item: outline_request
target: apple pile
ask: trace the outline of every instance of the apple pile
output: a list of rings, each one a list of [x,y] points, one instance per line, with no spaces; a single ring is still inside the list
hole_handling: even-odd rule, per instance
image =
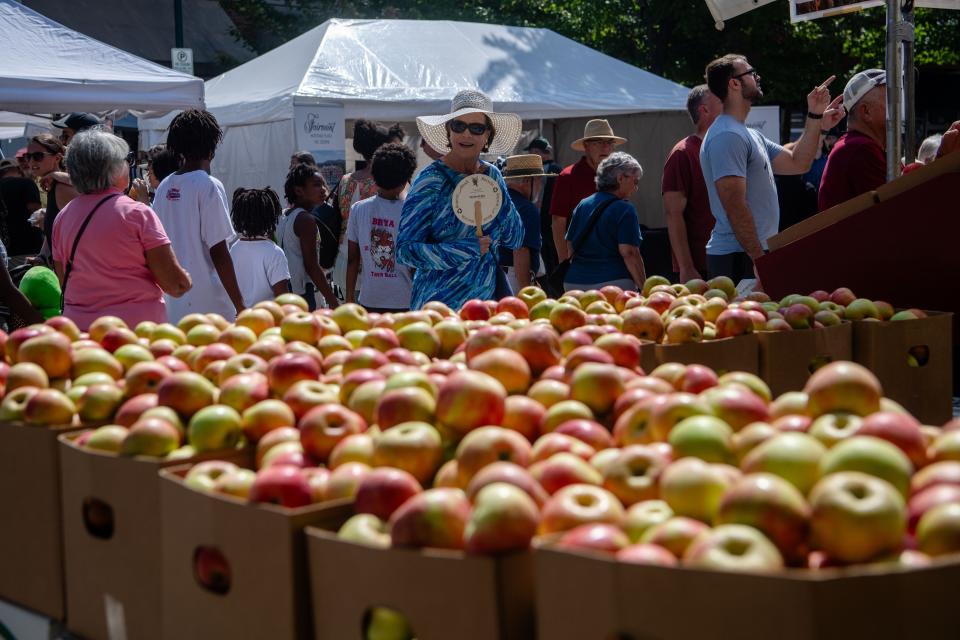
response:
[[[913,563],[960,548],[960,423],[942,429],[921,425],[883,394],[873,374],[853,363],[833,363],[817,371],[804,390],[773,398],[762,379],[739,371],[719,376],[706,366],[666,363],[647,374],[639,367],[644,326],[636,316],[676,323],[669,306],[696,317],[695,295],[650,281],[648,295],[631,295],[614,287],[549,300],[534,287],[499,302],[470,300],[458,313],[435,301],[418,311],[375,315],[354,304],[309,313],[303,300],[290,293],[243,311],[232,325],[215,315],[191,314],[174,325],[143,322],[132,330],[116,317],[99,318],[84,335],[65,317],[0,336],[7,362],[0,365],[5,386],[0,418],[38,424],[103,424],[81,442],[91,449],[177,458],[245,445],[256,446],[256,471],[217,460],[197,464],[185,478],[190,487],[293,508],[340,498],[354,499],[356,515],[339,532],[344,538],[380,546],[435,547],[491,554],[527,549],[537,536],[547,536],[564,546],[612,551],[631,561],[738,567],[826,566],[896,559]],[[712,293],[700,307],[754,313],[731,305],[763,305],[758,300],[729,303]],[[661,312],[657,298],[672,300]]]
[[[736,336],[754,332],[798,330],[820,328],[854,320],[899,321],[926,317],[923,311],[915,309],[896,312],[889,303],[858,298],[848,288],[839,288],[832,293],[816,291],[807,296],[792,294],[774,302],[764,292],[755,292],[740,298],[732,280],[722,276],[707,281],[696,279],[683,284],[672,284],[661,276],[651,276],[645,282],[641,292],[625,291],[613,286],[591,291],[570,291],[557,300],[549,299],[538,287],[526,287],[516,296],[530,306],[528,316],[531,320],[546,319],[560,332],[587,325],[610,325],[644,340],[667,344],[681,344]],[[481,301],[469,301],[460,314],[469,319],[492,319]],[[513,306],[501,306],[491,312],[511,311]]]

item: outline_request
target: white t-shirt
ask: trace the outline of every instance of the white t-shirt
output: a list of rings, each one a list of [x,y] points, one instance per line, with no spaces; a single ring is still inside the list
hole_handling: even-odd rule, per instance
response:
[[[274,299],[273,287],[276,283],[291,279],[287,259],[282,249],[270,240],[247,240],[239,239],[230,248],[230,254],[233,261],[239,287],[242,294],[245,306],[250,307],[259,302]]]
[[[218,313],[229,321],[235,320],[236,310],[225,290],[209,254],[210,248],[235,236],[230,218],[228,200],[222,183],[201,169],[184,174],[171,174],[158,185],[152,206],[163,225],[179,263],[190,274],[193,284],[191,290],[179,298],[164,295],[169,321],[175,323],[189,313]]]
[[[359,245],[362,265],[359,281],[359,303],[366,307],[390,309],[408,309],[410,304],[412,279],[409,268],[396,262],[396,237],[403,203],[403,199],[389,200],[376,196],[356,202],[351,208],[346,235],[347,239]]]

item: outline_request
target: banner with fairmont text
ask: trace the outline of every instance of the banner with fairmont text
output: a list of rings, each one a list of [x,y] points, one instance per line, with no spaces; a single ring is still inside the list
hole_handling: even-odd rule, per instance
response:
[[[294,105],[296,151],[309,151],[314,157],[328,185],[333,188],[345,172],[346,162],[344,108],[340,106]]]

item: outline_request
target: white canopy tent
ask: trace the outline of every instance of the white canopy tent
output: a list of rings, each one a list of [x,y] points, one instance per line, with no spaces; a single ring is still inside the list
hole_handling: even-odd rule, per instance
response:
[[[4,54],[0,59],[0,108],[21,113],[61,113],[75,111],[102,112],[119,110],[164,113],[174,109],[203,106],[204,85],[201,79],[166,68],[73,31],[13,0],[0,0],[0,39],[4,44]]]
[[[215,174],[223,181],[228,193],[238,186],[282,186],[291,153],[295,150],[294,104],[343,105],[346,119],[367,118],[386,121],[412,122],[416,116],[447,112],[452,97],[458,90],[477,87],[491,96],[497,110],[517,113],[526,120],[552,119],[659,112],[683,112],[688,91],[685,87],[605,55],[548,30],[445,21],[374,20],[344,20],[332,19],[279,47],[206,83],[206,103],[225,129],[225,137],[212,166]],[[158,119],[140,119],[141,142],[144,146],[162,141],[171,116]]]

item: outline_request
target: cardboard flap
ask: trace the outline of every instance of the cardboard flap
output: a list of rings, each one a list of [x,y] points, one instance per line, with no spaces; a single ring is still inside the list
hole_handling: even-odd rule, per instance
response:
[[[928,312],[928,318],[894,322],[854,322],[853,343],[853,359],[876,374],[883,386],[885,395],[901,404],[923,423],[940,426],[952,418],[952,382],[953,368],[952,313]]]
[[[830,362],[841,360],[852,360],[852,323],[844,323],[822,329],[763,332],[757,334],[759,345],[760,375],[767,383],[775,397],[785,392],[801,390],[816,369]]]
[[[0,423],[0,501],[7,516],[0,530],[0,599],[14,602],[54,619],[61,620],[65,617],[60,492],[60,452],[56,437],[79,427],[44,427],[16,422]]]
[[[537,629],[540,638],[553,640],[600,639],[614,638],[624,631],[618,610],[615,561],[555,550],[547,546],[537,546],[534,552],[536,576]]]
[[[436,550],[380,549],[341,540],[335,534],[338,525],[330,523],[326,528],[308,527],[306,531],[310,561],[314,622],[317,640],[359,637],[365,615],[373,606],[385,606],[399,611],[406,617],[419,640],[481,640],[487,638],[518,640],[534,637],[532,601],[532,554],[523,553],[500,557],[470,556],[458,551]]]
[[[341,518],[350,511],[350,501],[336,501],[293,509],[254,503],[230,496],[197,491],[185,484],[184,477],[193,465],[186,464],[162,470],[160,474],[162,514],[164,637],[177,638],[243,637],[302,638],[311,636],[308,570],[303,527]],[[229,569],[229,587],[224,594],[201,582],[196,574],[198,554],[208,551],[219,553]],[[250,467],[252,460],[247,459],[240,465]]]
[[[683,344],[658,344],[656,348],[658,363],[677,362],[688,364],[702,364],[713,369],[719,374],[731,371],[742,371],[755,374],[759,371],[759,352],[757,334],[748,334],[737,337]]]

